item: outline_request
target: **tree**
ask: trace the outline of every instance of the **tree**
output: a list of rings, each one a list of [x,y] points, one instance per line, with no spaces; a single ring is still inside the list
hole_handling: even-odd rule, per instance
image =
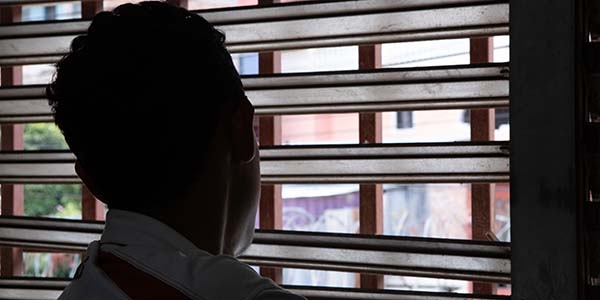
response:
[[[24,142],[25,150],[61,150],[68,149],[68,146],[62,134],[56,125],[49,123],[33,123],[31,124],[26,124],[24,131]]]
[[[25,215],[39,217],[43,216],[71,218],[77,218],[81,216],[81,184],[31,184],[24,187],[25,205]],[[24,135],[25,150],[60,150],[69,149],[60,130],[52,123],[25,124]]]

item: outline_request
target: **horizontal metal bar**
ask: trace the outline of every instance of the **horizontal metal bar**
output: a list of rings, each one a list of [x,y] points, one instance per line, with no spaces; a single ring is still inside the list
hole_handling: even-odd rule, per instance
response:
[[[403,237],[376,235],[347,234],[337,233],[316,234],[312,232],[293,232],[277,230],[257,230],[254,238],[254,242],[260,244],[301,245],[309,247],[322,247],[325,239],[327,247],[344,249],[377,250],[395,252],[413,252],[434,254],[443,252],[446,255],[455,255],[479,257],[489,257],[505,259],[510,257],[510,244],[503,242],[494,242],[463,240],[456,240],[432,238]]]
[[[51,115],[43,115],[39,116],[31,115],[33,116],[25,115],[21,115],[19,116],[6,116],[0,117],[0,123],[12,124],[27,123],[44,123],[53,122],[54,120]]]
[[[262,76],[244,76],[242,80],[248,96],[255,107],[257,114],[317,113],[379,111],[408,109],[412,110],[429,109],[456,109],[507,106],[509,97],[508,78],[508,66],[504,64],[489,64],[478,66],[460,66],[425,68],[389,69],[373,71],[327,72]],[[38,85],[0,88],[0,123],[38,121],[51,121],[52,117],[45,95],[45,87]]]
[[[63,56],[63,54],[58,55],[51,55],[43,56],[45,55],[13,58],[4,58],[0,57],[0,66],[19,66],[23,65],[42,64],[53,64],[60,60]],[[1,39],[0,42],[1,44]]]
[[[351,262],[345,262],[349,264],[340,264],[328,262],[314,262],[282,261],[274,259],[250,259],[240,258],[240,260],[248,264],[266,267],[283,267],[316,270],[327,270],[331,271],[383,275],[407,276],[414,277],[420,277],[441,278],[459,280],[466,280],[486,282],[493,282],[508,283],[510,279],[505,276],[500,274],[480,273],[472,274],[460,273],[455,270],[451,272],[444,270],[428,268],[422,269],[409,267],[405,268],[396,266],[383,266],[377,265],[371,266],[367,266],[360,264],[351,264]],[[424,259],[424,257],[413,256],[407,259]],[[324,255],[330,255],[333,253],[327,253]],[[322,254],[318,252],[317,255]]]
[[[250,75],[242,76],[244,87],[251,90],[258,89],[289,88],[296,87],[314,87],[368,85],[387,83],[429,83],[443,81],[465,81],[509,79],[509,65],[505,63],[489,63],[485,64],[459,65],[426,67],[398,68],[391,68],[372,70],[292,73],[265,75]]]
[[[271,108],[301,106],[330,106],[335,107],[341,104],[354,105],[392,102],[398,104],[405,102],[421,102],[423,106],[427,107],[426,101],[434,102],[447,100],[451,104],[451,99],[457,100],[471,99],[481,101],[488,99],[505,99],[508,104],[508,80],[499,80],[497,81],[462,82],[444,82],[389,85],[356,86],[344,87],[292,89],[263,90],[259,91],[247,91],[247,95],[259,107],[273,107]]]
[[[55,300],[59,297],[63,290],[47,289],[42,288],[40,289],[26,289],[15,287],[0,287],[0,299],[5,300]]]
[[[42,122],[49,122],[53,121],[51,110],[48,101],[45,96],[45,86],[41,85],[30,85],[28,86],[0,87],[0,123],[23,123],[39,121]]]
[[[462,182],[483,181],[488,182],[508,180],[508,146],[504,143],[473,144],[469,143],[440,143],[434,144],[358,145],[276,147],[261,148],[261,165],[262,181],[266,183],[319,182],[331,183],[340,182]]]
[[[278,115],[301,114],[336,113],[373,112],[398,111],[438,110],[449,109],[468,109],[505,107],[509,105],[509,98],[490,98],[488,99],[470,99],[466,100],[460,99],[451,99],[437,100],[429,102],[423,101],[411,102],[413,101],[401,102],[379,103],[351,104],[327,105],[311,107],[312,106],[284,107],[266,107],[256,110],[258,115]],[[25,118],[23,122],[35,122],[36,118]],[[6,123],[10,122],[9,118]],[[20,119],[18,123],[22,123]]]
[[[398,290],[376,290],[378,291],[357,289],[339,288],[316,287],[296,286],[286,286],[282,286],[290,291],[303,296],[309,299],[315,299],[332,300],[336,299],[343,300],[460,300],[470,300],[499,299],[509,300],[510,296],[490,295],[481,295],[457,293],[433,292],[408,291]]]
[[[376,291],[350,288],[337,288],[308,286],[284,285],[282,287],[292,292],[303,296],[309,299],[334,300],[332,299],[349,300],[447,300],[455,300],[464,299],[475,300],[510,299],[510,296],[492,295],[480,295],[457,293],[433,292],[407,291],[397,290],[393,291],[389,290],[380,290]],[[59,280],[43,278],[17,278],[0,278],[0,299],[25,300],[56,300],[62,289],[68,285],[69,280]]]
[[[331,145],[326,147],[313,145],[286,147],[262,147],[260,151],[262,160],[285,159],[315,159],[348,157],[357,158],[371,158],[375,156],[381,158],[428,156],[454,156],[458,157],[475,156],[487,156],[508,157],[509,153],[509,148],[507,142],[474,143],[466,142],[456,142],[452,143],[426,143],[404,144],[387,144],[365,145]]]
[[[374,184],[381,183],[403,183],[407,184],[430,183],[488,183],[509,182],[509,175],[497,174],[472,175],[464,174],[455,174],[449,175],[435,174],[433,175],[420,175],[416,176],[402,175],[390,175],[364,176],[358,175],[337,177],[332,175],[320,176],[315,175],[311,176],[282,176],[263,178],[262,182],[266,184],[292,184],[296,183],[319,184],[364,183],[370,183]],[[29,183],[27,182],[15,181],[14,183]],[[47,181],[50,183],[63,181]],[[63,183],[68,183],[72,181],[66,181]]]
[[[31,229],[45,228],[60,231],[65,231],[78,232],[97,235],[102,233],[104,226],[104,221],[87,221],[83,222],[78,220],[43,218],[19,217],[0,216],[0,227],[30,228]]]
[[[508,283],[510,271],[510,243],[489,242],[381,236],[373,236],[342,234],[308,233],[277,231],[260,231],[256,232],[252,246],[240,257],[246,263],[268,266],[279,266],[344,271],[461,279],[468,280],[482,280]],[[0,217],[0,245],[48,249],[57,249],[67,251],[82,251],[88,243],[99,238],[103,225],[99,223],[91,223],[18,217]]]
[[[264,266],[273,266],[310,269],[332,270],[336,271],[427,277],[499,282],[509,282],[510,264],[509,259],[465,257],[431,254],[407,253],[396,253],[385,251],[334,249],[328,249],[320,247],[305,247],[270,245],[261,245],[255,244],[250,247],[240,259],[246,263]]]
[[[327,183],[344,182],[500,182],[508,181],[509,163],[508,147],[506,143],[450,143],[422,144],[347,145],[323,146],[285,146],[261,148],[261,174],[263,183],[282,183],[295,182],[300,183],[323,182]],[[73,167],[75,157],[67,151],[11,151],[0,153],[0,183],[10,183],[79,182]]]
[[[226,24],[248,22],[261,22],[292,19],[312,18],[319,17],[360,14],[371,14],[381,12],[413,10],[440,7],[490,4],[502,2],[495,0],[409,0],[399,1],[395,0],[355,1],[347,1],[343,3],[339,0],[327,0],[325,1],[319,1],[319,5],[306,5],[303,3],[284,3],[249,7],[225,8],[205,10],[196,10],[195,12],[201,15],[211,22],[217,24]]]
[[[412,11],[386,12],[374,14],[329,17],[323,18],[312,18],[308,20],[296,20],[274,21],[266,23],[250,23],[218,26],[229,36],[229,45],[250,44],[260,42],[331,38],[331,37],[366,35],[373,34],[426,31],[440,31],[446,29],[465,27],[484,27],[496,25],[506,25],[508,20],[508,4],[489,4],[487,5],[424,9]]]
[[[237,10],[226,17],[227,12],[219,11],[202,13],[209,21],[213,21],[227,36],[227,45],[230,51],[238,52],[332,46],[373,43],[480,36],[488,36],[508,33],[508,3],[501,1],[428,1],[431,5],[419,5],[412,1],[407,5],[403,5],[403,1],[367,1],[347,1],[334,3],[303,3],[262,8],[251,7]],[[0,52],[0,63],[11,64],[13,59],[39,57],[44,59],[66,53],[71,40],[78,34],[85,32],[89,23],[84,21],[45,23],[0,26],[0,39],[5,46]],[[276,10],[281,14],[273,14],[268,10]],[[322,13],[314,14],[321,9]]]
[[[263,178],[267,177],[304,176],[316,175],[349,176],[355,175],[360,176],[370,175],[403,174],[409,175],[422,173],[429,174],[448,174],[450,177],[453,174],[467,174],[484,173],[499,174],[508,171],[508,160],[506,157],[482,158],[458,158],[452,157],[448,158],[422,159],[423,158],[384,159],[351,159],[345,160],[341,159],[335,160],[331,159],[299,160],[273,161],[268,160],[261,162],[261,170]]]

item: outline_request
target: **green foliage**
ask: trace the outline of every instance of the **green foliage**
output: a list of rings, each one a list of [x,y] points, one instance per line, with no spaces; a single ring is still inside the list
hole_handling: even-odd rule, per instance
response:
[[[70,278],[81,259],[81,255],[79,254],[55,253],[23,252],[24,271],[24,275],[30,277]]]
[[[43,216],[49,216],[71,218],[81,216],[81,185],[75,184],[60,184],[56,185],[42,184],[36,184],[34,185],[25,185],[25,215],[38,217]]]
[[[71,218],[77,218],[81,216],[81,185],[77,184],[60,184],[56,185],[44,184],[33,184],[24,186],[25,202],[25,216],[45,216]],[[69,149],[60,130],[53,123],[36,123],[26,125],[24,131],[25,150],[50,150]]]
[[[58,127],[52,123],[35,123],[31,124],[25,124],[24,135],[25,150],[54,150],[69,149],[62,134]]]

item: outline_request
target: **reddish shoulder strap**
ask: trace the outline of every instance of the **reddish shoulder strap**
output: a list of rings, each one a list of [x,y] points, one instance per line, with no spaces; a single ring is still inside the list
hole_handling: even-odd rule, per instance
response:
[[[125,261],[110,253],[99,251],[98,264],[99,268],[103,270],[113,282],[133,300],[192,300],[178,290],[158,279],[136,268]]]

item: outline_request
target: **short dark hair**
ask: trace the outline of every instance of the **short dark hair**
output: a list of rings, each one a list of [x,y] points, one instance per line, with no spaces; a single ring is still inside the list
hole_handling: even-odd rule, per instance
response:
[[[214,134],[218,116],[227,103],[235,105],[244,97],[242,83],[224,44],[225,36],[199,15],[163,2],[148,1],[137,4],[124,4],[109,12],[101,12],[95,16],[86,34],[76,37],[72,42],[69,53],[58,62],[55,77],[47,87],[47,96],[54,113],[55,122],[62,131],[71,149],[88,175],[102,191],[102,197],[110,207],[131,209],[145,201],[157,201],[165,197],[172,197],[186,189],[191,182],[193,174],[202,163],[205,151]]]

